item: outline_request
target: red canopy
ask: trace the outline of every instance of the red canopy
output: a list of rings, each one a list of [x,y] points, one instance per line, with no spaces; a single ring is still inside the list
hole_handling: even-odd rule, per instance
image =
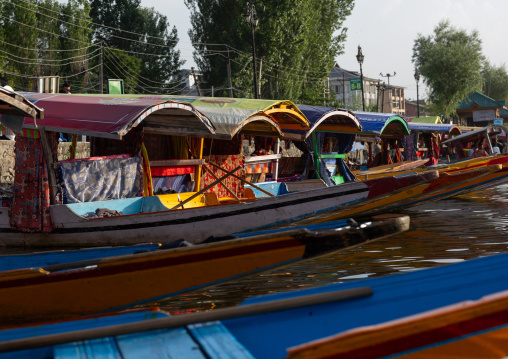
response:
[[[37,126],[44,126],[48,131],[52,131],[101,137],[119,138],[127,133],[142,121],[146,121],[146,125],[163,132],[186,135],[194,134],[206,137],[216,131],[208,118],[194,108],[191,104],[179,101],[169,100],[161,100],[146,98],[119,98],[78,95],[31,93],[22,93],[29,101],[44,109],[44,119],[37,122]],[[35,128],[34,119],[26,117],[24,127]]]

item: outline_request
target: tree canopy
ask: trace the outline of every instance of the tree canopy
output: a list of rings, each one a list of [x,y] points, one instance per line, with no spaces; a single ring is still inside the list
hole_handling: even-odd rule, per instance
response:
[[[484,63],[482,71],[483,81],[483,93],[488,96],[496,100],[508,100],[508,75],[505,64],[498,66],[492,65],[487,59]]]
[[[140,6],[140,0],[92,0],[90,15],[93,22],[97,24],[96,31],[95,43],[104,45],[110,49],[116,49],[124,51],[123,56],[116,58],[116,62],[112,62],[104,71],[106,78],[118,78],[117,72],[125,74],[125,81],[131,83],[130,87],[138,87],[139,92],[151,93],[163,91],[164,88],[170,86],[168,82],[171,77],[175,76],[184,62],[180,58],[180,51],[175,48],[178,42],[178,32],[174,26],[171,30],[167,17],[159,13],[152,8],[145,8]],[[140,65],[134,67],[130,66],[136,62],[134,58],[141,60]],[[107,55],[112,59],[118,51]]]
[[[425,36],[419,34],[414,43],[413,50],[413,60],[429,90],[429,99],[432,103],[435,111],[449,117],[454,114],[457,104],[471,93],[475,91],[481,91],[482,83],[482,63],[484,59],[482,52],[482,43],[476,30],[469,34],[465,31],[452,27],[448,21],[442,21],[435,27],[433,35]]]
[[[296,103],[323,104],[325,83],[335,58],[343,52],[347,29],[342,24],[353,9],[354,0],[297,0],[290,2],[282,2],[275,0],[263,0],[254,3],[259,23],[254,32],[256,69],[261,98],[288,99]],[[227,96],[228,82],[227,68],[229,56],[235,97],[254,97],[252,54],[252,35],[250,25],[245,23],[243,16],[246,12],[246,1],[184,0],[190,10],[192,29],[188,31],[195,48],[194,58],[206,81],[206,87],[215,86],[217,94]]]

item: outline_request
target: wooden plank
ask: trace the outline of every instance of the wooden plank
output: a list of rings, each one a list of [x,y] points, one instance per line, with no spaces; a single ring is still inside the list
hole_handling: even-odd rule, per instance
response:
[[[151,167],[172,166],[199,166],[204,164],[206,160],[202,159],[182,159],[178,160],[154,160],[150,161],[150,165]]]
[[[50,196],[50,204],[52,205],[56,204],[57,183],[55,170],[53,164],[54,163],[51,148],[47,134],[45,128],[41,126],[39,129],[39,133],[40,133],[43,150],[44,155],[47,167],[48,177]]]
[[[33,108],[29,106],[22,102],[22,97],[18,95],[13,97],[6,94],[0,92],[0,100],[8,104],[13,108],[18,110],[19,111],[18,116],[20,112],[21,113],[34,118],[37,116],[37,111]]]
[[[54,359],[87,359],[91,358],[112,359],[117,359],[120,357],[118,351],[116,343],[114,338],[101,338],[88,341],[63,344],[55,347],[54,350]]]
[[[188,326],[188,330],[192,333],[192,335],[206,354],[208,358],[215,359],[222,359],[226,358],[231,359],[255,359],[252,355],[231,333],[220,321],[192,325]]]
[[[185,328],[178,328],[171,330],[159,330],[155,332],[131,334],[117,337],[117,342],[123,359],[158,358],[176,358],[203,359],[208,358],[201,351],[198,345],[189,334]]]
[[[280,159],[283,156],[280,154],[274,154],[270,155],[256,156],[245,157],[245,163],[248,164],[259,163],[266,162],[270,162],[274,160]]]
[[[292,182],[286,182],[286,185],[289,192],[298,192],[305,191],[318,188],[322,188],[327,187],[323,180],[319,179],[311,179],[313,180],[308,180]]]
[[[292,309],[344,300],[369,296],[373,293],[371,287],[357,287],[351,289],[308,295],[253,304],[218,309],[207,312],[199,312],[148,321],[81,330],[49,335],[0,342],[0,352],[23,350],[81,340],[87,340],[109,336],[129,334],[153,330],[178,328],[183,326],[205,322],[228,319]]]

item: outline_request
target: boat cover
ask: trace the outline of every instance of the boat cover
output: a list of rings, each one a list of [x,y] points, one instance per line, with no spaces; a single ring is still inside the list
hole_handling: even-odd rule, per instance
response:
[[[370,112],[352,111],[360,121],[362,128],[362,135],[367,134],[398,138],[402,138],[410,133],[407,122],[402,116],[396,114],[376,113]]]
[[[457,125],[453,124],[430,123],[426,123],[408,122],[408,128],[413,131],[429,132],[436,133],[452,133],[461,134],[461,130]]]
[[[176,133],[210,135],[214,133],[215,129],[209,119],[194,108],[191,104],[174,100],[165,100],[146,98],[126,98],[99,96],[56,94],[30,93],[22,93],[31,103],[44,108],[44,125],[49,131],[79,134],[100,137],[120,138],[141,122],[151,120],[155,121],[159,129],[163,128]],[[36,124],[33,118],[25,117],[25,126],[35,128]],[[174,116],[178,116],[186,121],[174,121]]]
[[[0,132],[1,133],[11,134],[3,129],[4,126],[13,131],[21,131],[24,121],[25,115],[34,119],[34,120],[44,118],[44,111],[33,104],[20,94],[9,90],[5,88],[0,87],[0,123],[2,128]]]
[[[461,141],[466,140],[469,138],[474,138],[481,133],[488,132],[490,136],[493,133],[497,133],[499,134],[508,132],[508,128],[504,126],[500,126],[494,125],[496,126],[489,126],[478,129],[477,130],[469,131],[458,136],[456,136],[448,140],[442,142],[442,144],[446,144],[457,143]]]

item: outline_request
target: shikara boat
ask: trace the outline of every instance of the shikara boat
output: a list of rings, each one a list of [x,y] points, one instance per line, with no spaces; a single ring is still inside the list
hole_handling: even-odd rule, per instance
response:
[[[297,261],[323,255],[345,248],[407,230],[409,226],[409,216],[383,216],[364,222],[345,221],[333,222],[302,228],[281,229],[263,233],[253,233],[249,236],[216,238],[205,244],[167,249],[156,249],[118,256],[89,259],[83,251],[73,251],[69,253],[73,261],[69,263],[62,254],[57,260],[58,264],[0,272],[0,325],[16,324],[71,317],[126,308],[236,278],[245,274],[258,272]],[[80,254],[83,260],[75,261]]]
[[[203,138],[230,138],[239,131],[277,137],[287,127],[306,128],[308,121],[295,106],[286,101],[245,101],[235,107],[224,110],[214,97],[211,101],[215,105],[194,107],[190,101],[164,100],[157,98],[125,98],[71,95],[23,93],[28,100],[45,109],[45,119],[37,124],[30,118],[25,118],[24,129],[17,140],[20,149],[28,154],[17,159],[31,159],[33,153],[39,154],[32,166],[41,170],[41,176],[49,167],[47,183],[36,177],[33,187],[38,192],[31,196],[36,205],[31,205],[21,198],[28,187],[24,186],[22,163],[16,163],[17,178],[10,208],[0,207],[0,246],[40,247],[132,245],[148,241],[166,243],[181,239],[197,244],[210,237],[280,226],[327,212],[342,211],[343,207],[366,199],[373,190],[377,193],[389,191],[382,180],[378,186],[357,182],[345,183],[340,186],[321,188],[258,200],[244,193],[232,201],[221,202],[221,198],[204,192],[230,177],[240,177],[235,174],[242,166],[229,169],[218,166],[223,171],[204,188],[200,185],[201,169],[205,163],[202,157]],[[125,151],[115,155],[106,151],[106,156],[55,162],[51,151],[55,151],[49,135],[60,132],[89,136],[94,139],[94,149],[110,149],[113,145],[116,151]],[[148,167],[156,165],[174,167],[184,166],[194,168],[194,192],[154,195]],[[196,158],[166,160],[156,164],[149,159],[150,151],[137,139],[167,134],[168,138],[178,137],[181,145],[187,139],[196,145],[189,145]],[[97,218],[93,214],[104,209],[116,215]],[[63,200],[58,202],[60,186]],[[123,183],[120,189],[110,184]],[[129,143],[135,150],[126,151]],[[200,99],[202,105],[207,99]]]
[[[467,358],[505,358],[508,354],[508,346],[506,342],[508,319],[508,290],[488,295],[477,300],[469,300],[380,324],[352,329],[340,334],[290,348],[288,358],[373,358]]]
[[[492,348],[499,346],[499,354],[506,348],[503,341],[490,341],[495,333],[503,338],[507,306],[506,293],[484,298],[495,293],[505,291],[508,285],[508,254],[500,254],[432,268],[377,278],[372,278],[265,296],[250,298],[239,306],[118,325],[112,320],[101,325],[96,323],[83,325],[75,322],[50,326],[42,326],[0,331],[0,351],[10,355],[32,353],[36,351],[24,352],[20,350],[39,347],[54,353],[62,351],[76,354],[86,349],[90,352],[110,350],[114,353],[133,353],[149,357],[161,352],[168,357],[177,353],[189,353],[191,349],[206,357],[226,358],[233,353],[236,358],[282,358],[286,357],[305,358],[346,357],[350,358],[393,357],[389,355],[411,354],[411,350],[436,341],[437,346],[424,348],[432,353],[439,353],[439,345],[444,349],[441,353],[450,353],[455,342],[468,344],[468,334],[475,334],[480,341],[489,340]],[[421,315],[421,313],[463,302],[462,304]],[[446,338],[445,344],[438,342]],[[367,326],[377,326],[358,329]]]

